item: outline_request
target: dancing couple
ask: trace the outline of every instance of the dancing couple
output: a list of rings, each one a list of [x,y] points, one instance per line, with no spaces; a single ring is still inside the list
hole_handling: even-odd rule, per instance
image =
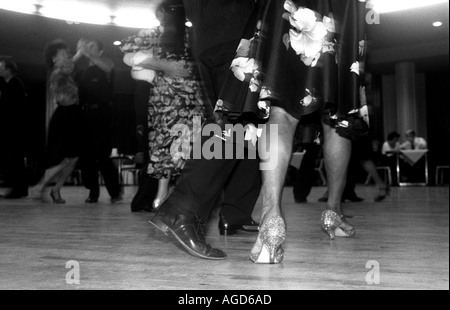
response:
[[[171,235],[191,254],[199,258],[218,260],[226,258],[225,252],[207,245],[203,228],[217,199],[223,195],[222,215],[230,200],[243,215],[240,224],[249,219],[261,188],[263,204],[258,236],[249,258],[255,263],[280,263],[284,256],[282,245],[286,238],[286,225],[282,215],[281,203],[285,178],[291,156],[295,129],[303,116],[316,113],[324,129],[324,159],[328,178],[329,190],[327,210],[323,212],[321,220],[323,230],[333,239],[337,237],[354,237],[355,229],[345,221],[341,203],[351,151],[351,142],[367,135],[368,127],[360,113],[360,62],[365,53],[364,34],[364,3],[352,0],[257,0],[236,1],[186,0],[184,4],[187,16],[194,26],[194,53],[201,70],[207,89],[218,102],[214,106],[214,119],[219,124],[266,124],[262,137],[269,137],[271,125],[278,126],[278,141],[274,143],[268,139],[262,139],[272,158],[277,157],[279,162],[275,169],[262,171],[262,187],[254,166],[251,174],[241,174],[238,181],[235,176],[242,163],[238,160],[207,159],[187,160],[185,168],[175,189],[164,202],[150,222],[165,233]],[[230,49],[234,49],[234,55],[230,57]]]

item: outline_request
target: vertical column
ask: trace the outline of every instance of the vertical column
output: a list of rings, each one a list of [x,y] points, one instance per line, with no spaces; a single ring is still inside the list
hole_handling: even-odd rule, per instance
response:
[[[400,134],[404,134],[409,129],[415,129],[418,135],[427,138],[426,106],[424,76],[416,74],[416,67],[414,63],[408,62],[404,62],[396,65],[396,74],[395,78],[396,86],[397,108],[398,128]]]
[[[394,131],[399,132],[398,123],[398,115],[397,101],[395,75],[382,75],[382,83],[383,117],[384,135],[384,139],[386,139],[388,134]]]

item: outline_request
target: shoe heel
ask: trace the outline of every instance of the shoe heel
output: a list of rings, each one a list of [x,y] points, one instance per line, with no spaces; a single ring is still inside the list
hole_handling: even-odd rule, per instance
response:
[[[343,217],[338,215],[336,212],[329,210],[323,212],[321,219],[322,226],[322,230],[329,236],[331,240],[335,240],[337,236],[345,238],[350,238],[355,236],[355,229],[345,222],[344,223]]]

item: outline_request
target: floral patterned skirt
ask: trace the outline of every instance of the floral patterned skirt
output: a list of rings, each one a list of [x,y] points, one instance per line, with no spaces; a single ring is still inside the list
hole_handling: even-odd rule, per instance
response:
[[[148,115],[149,133],[148,141],[149,145],[149,155],[148,174],[155,179],[175,177],[181,173],[187,156],[190,151],[186,148],[181,146],[192,145],[193,139],[194,119],[201,121],[197,124],[197,129],[201,126],[204,119],[204,102],[202,92],[197,78],[170,79],[161,73],[154,79],[154,86],[149,101]]]
[[[256,116],[262,122],[270,117],[270,108],[276,105],[297,119],[319,110],[324,114],[324,122],[336,128],[341,136],[352,139],[367,135],[369,129],[360,112],[363,104],[360,99],[361,85],[360,81],[365,55],[365,3],[354,0],[261,0],[248,27],[239,47],[226,83],[216,107],[216,113],[243,119]]]

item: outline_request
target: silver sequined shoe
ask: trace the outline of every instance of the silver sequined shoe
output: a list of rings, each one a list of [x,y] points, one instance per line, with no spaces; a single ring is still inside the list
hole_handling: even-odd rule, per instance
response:
[[[250,258],[254,263],[259,264],[277,264],[281,263],[284,257],[284,252],[281,245],[285,242],[286,236],[286,226],[284,221],[281,216],[270,216],[264,220],[259,230],[260,230],[258,238],[260,238],[262,245],[261,251],[258,253],[251,253]]]
[[[348,238],[354,237],[356,233],[354,227],[349,224],[345,221],[345,217],[339,215],[335,212],[331,210],[327,210],[323,212],[321,219],[322,228],[325,233],[333,240],[337,237]]]

